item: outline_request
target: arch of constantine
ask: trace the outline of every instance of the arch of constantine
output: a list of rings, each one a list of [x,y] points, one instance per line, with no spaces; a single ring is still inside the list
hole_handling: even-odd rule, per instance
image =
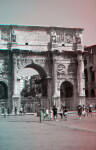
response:
[[[4,103],[5,107],[12,110],[16,106],[19,112],[21,106],[20,87],[20,81],[21,79],[20,74],[20,70],[24,68],[32,68],[36,70],[40,75],[41,79],[42,91],[46,87],[47,92],[43,107],[47,104],[50,98],[51,106],[56,105],[60,109],[61,104],[65,105],[71,110],[75,110],[79,103],[84,104],[85,102],[85,89],[84,68],[84,64],[83,53],[84,55],[83,44],[82,33],[83,29],[79,28],[75,28],[53,27],[33,26],[11,25],[0,25],[0,105]],[[42,99],[44,99],[42,94]]]

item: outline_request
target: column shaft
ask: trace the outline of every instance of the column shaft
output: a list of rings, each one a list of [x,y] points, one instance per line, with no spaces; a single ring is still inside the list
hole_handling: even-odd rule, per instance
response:
[[[85,96],[84,90],[85,86],[84,77],[84,63],[82,57],[82,55],[78,55],[77,59],[78,61],[78,65],[77,74],[77,78],[78,82],[77,80],[78,84],[78,95],[81,96]]]

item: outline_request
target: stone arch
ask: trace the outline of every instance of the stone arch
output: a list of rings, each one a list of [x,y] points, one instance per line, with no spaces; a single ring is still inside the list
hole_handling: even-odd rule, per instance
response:
[[[47,73],[45,72],[44,68],[37,64],[33,63],[31,64],[30,64],[24,67],[25,68],[33,68],[34,69],[39,73],[41,78],[46,78],[47,77]]]
[[[61,84],[60,89],[60,94],[61,98],[66,98],[73,97],[73,87],[72,83],[68,81],[65,81]]]
[[[7,108],[8,103],[7,105],[8,101],[8,87],[6,83],[2,81],[0,81],[0,103],[2,107],[2,114],[4,110],[4,108]]]
[[[44,68],[39,65],[38,65],[34,63],[30,64],[24,67],[27,68],[31,68],[36,70],[39,74],[41,78],[41,80],[39,80],[39,84],[41,84],[41,89],[42,87],[41,92],[42,90],[42,96],[45,96],[46,98],[47,94],[48,84],[47,85],[47,80],[46,76],[47,78],[47,74],[44,69]]]
[[[94,89],[91,89],[91,97],[95,97],[95,93]]]
[[[8,88],[6,84],[7,83],[5,83],[2,81],[0,81],[0,99],[8,98]]]
[[[61,104],[67,107],[69,109],[67,110],[72,110],[73,109],[73,105],[72,107],[73,103],[72,103],[74,98],[73,99],[74,93],[73,84],[69,81],[65,81],[61,84],[60,89],[60,94]]]

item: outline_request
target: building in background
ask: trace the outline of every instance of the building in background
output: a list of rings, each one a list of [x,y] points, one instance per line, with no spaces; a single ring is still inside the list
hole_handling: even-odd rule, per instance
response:
[[[91,45],[93,46],[85,47],[84,52],[85,50],[84,59],[84,65],[85,81],[85,91],[86,99],[86,103],[91,104],[94,106],[96,105],[96,45]]]

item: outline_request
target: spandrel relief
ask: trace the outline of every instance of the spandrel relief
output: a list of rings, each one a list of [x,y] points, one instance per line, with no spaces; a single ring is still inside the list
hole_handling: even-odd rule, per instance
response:
[[[33,63],[33,60],[29,59],[17,59],[17,68],[19,69],[25,66],[26,65]]]
[[[72,73],[76,74],[77,73],[77,69],[75,65],[76,64],[70,64],[68,67],[68,73],[71,74],[69,73],[74,74]]]
[[[64,65],[63,64],[59,64],[57,67],[57,78],[63,78],[65,74],[66,76],[67,72],[67,71]]]
[[[6,63],[0,62],[0,76],[3,76],[1,75],[6,76],[7,76],[7,75],[11,70],[11,66],[10,65]]]

